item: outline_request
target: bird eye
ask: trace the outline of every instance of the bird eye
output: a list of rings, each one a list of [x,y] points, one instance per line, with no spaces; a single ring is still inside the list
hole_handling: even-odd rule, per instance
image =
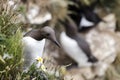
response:
[[[46,36],[49,36],[51,34],[47,33]]]

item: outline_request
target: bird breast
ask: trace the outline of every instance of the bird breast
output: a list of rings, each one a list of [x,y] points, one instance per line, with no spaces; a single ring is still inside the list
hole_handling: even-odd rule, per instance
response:
[[[45,43],[45,39],[44,39],[40,41],[38,41],[30,37],[24,37],[23,40],[24,51],[30,52],[28,53],[33,55],[31,56],[36,56],[34,57],[40,56],[41,57],[44,49]]]
[[[67,36],[65,32],[62,32],[60,36],[60,41],[63,48],[67,55],[71,57],[71,58],[77,62],[80,67],[86,66],[86,64],[88,60],[87,56],[85,54],[81,49],[77,43],[76,40],[73,39]]]
[[[23,53],[25,66],[24,64],[25,69],[26,68],[30,67],[36,60],[36,58],[41,57],[42,57],[43,52],[45,43],[45,39],[44,39],[40,41],[38,41],[30,37],[25,37],[22,39],[23,45],[23,50],[24,48],[23,52],[24,51]],[[38,68],[40,65],[39,63]]]

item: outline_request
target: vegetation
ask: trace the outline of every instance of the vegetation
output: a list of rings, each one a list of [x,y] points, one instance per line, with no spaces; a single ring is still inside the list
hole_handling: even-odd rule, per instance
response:
[[[6,5],[2,7],[1,5],[0,22],[0,76],[1,80],[9,80],[16,79],[21,70],[22,58],[22,49],[21,40],[22,36],[21,31],[21,23],[12,23],[16,21],[15,19],[17,18],[17,13],[13,11],[9,8],[8,7],[7,5]]]

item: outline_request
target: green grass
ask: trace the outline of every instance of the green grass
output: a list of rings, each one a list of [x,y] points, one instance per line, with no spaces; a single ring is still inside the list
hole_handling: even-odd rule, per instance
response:
[[[22,60],[22,46],[21,42],[22,36],[21,31],[20,27],[21,29],[21,23],[12,23],[14,22],[13,19],[15,19],[15,18],[17,14],[13,13],[13,12],[11,13],[10,11],[9,15],[7,12],[3,11],[0,15],[0,78],[4,80],[9,80],[16,79],[16,77],[20,72]],[[9,55],[7,56],[5,58],[5,55]]]

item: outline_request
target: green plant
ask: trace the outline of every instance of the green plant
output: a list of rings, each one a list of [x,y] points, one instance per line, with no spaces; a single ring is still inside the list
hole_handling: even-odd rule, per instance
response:
[[[22,37],[21,28],[21,23],[15,23],[16,21],[16,17],[17,19],[18,12],[17,12],[13,10],[8,6],[7,7],[7,2],[4,1],[3,4],[1,2],[0,7],[1,7],[0,12],[0,76],[1,80],[9,80],[16,79],[18,74],[21,72],[22,56],[22,46],[21,41]]]

